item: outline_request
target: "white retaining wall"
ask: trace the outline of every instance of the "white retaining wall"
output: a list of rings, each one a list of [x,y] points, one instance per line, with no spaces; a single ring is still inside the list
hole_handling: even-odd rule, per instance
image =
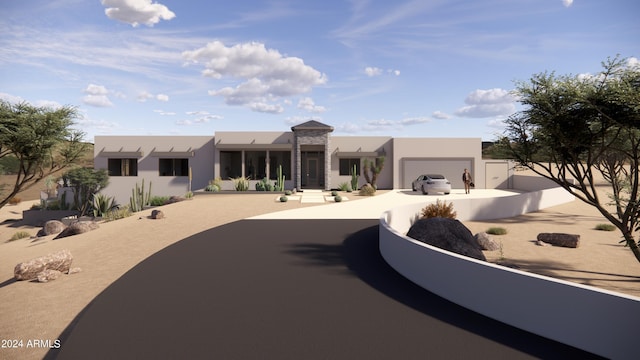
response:
[[[413,204],[392,209],[384,213],[380,220],[380,252],[389,265],[405,277],[431,292],[476,312],[530,332],[609,358],[620,359],[637,358],[637,335],[640,331],[640,298],[525,272],[458,255],[414,240],[405,235],[424,204]],[[484,220],[513,216],[566,202],[573,195],[560,188],[553,188],[491,199],[465,199],[453,201],[460,220]]]

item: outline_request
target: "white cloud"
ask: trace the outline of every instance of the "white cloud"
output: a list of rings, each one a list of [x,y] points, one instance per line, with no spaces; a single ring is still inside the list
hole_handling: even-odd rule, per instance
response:
[[[366,67],[364,71],[367,76],[372,77],[381,75],[383,71],[382,69],[375,67]]]
[[[297,107],[313,113],[322,113],[326,111],[326,108],[322,106],[315,105],[315,102],[310,97],[306,97],[299,100]]]
[[[139,93],[137,97],[137,101],[142,102],[146,102],[146,101],[151,99],[155,99],[159,101],[165,102],[169,101],[169,96],[164,94],[159,94],[155,95],[146,91],[143,91]]]
[[[627,64],[626,62],[627,67],[633,69],[638,68],[639,71],[640,69],[640,61],[639,59],[634,57],[631,57],[627,59]]]
[[[515,103],[515,99],[509,91],[502,89],[495,88],[487,90],[478,89],[469,94],[465,100],[467,105],[455,111],[456,115],[464,117],[479,118],[483,118],[502,115],[508,115],[516,111]]]
[[[10,103],[15,104],[19,103],[24,102],[24,99],[18,96],[16,96],[6,93],[0,93],[0,100],[3,100]]]
[[[162,110],[153,110],[154,112],[160,114],[158,115],[167,116],[172,116],[177,114],[174,112],[169,112]]]
[[[379,76],[383,74],[384,70],[380,68],[374,67],[366,67],[364,71],[367,76],[372,77]],[[387,69],[386,72],[387,73],[391,75],[399,76],[400,74],[400,70],[392,69]]]
[[[401,125],[412,125],[423,124],[431,121],[432,120],[426,117],[413,117],[411,118],[406,118],[399,121],[400,126]]]
[[[107,88],[101,85],[89,84],[83,92],[88,95],[83,97],[82,101],[86,104],[91,106],[100,107],[109,107],[113,106],[113,104],[108,97],[109,91]]]
[[[148,26],[152,26],[162,20],[169,20],[175,17],[175,14],[164,5],[158,3],[154,3],[150,0],[101,0],[102,5],[106,7],[105,12],[108,18],[131,24],[134,28],[140,24],[144,24]]]
[[[572,6],[573,2],[573,0],[562,0],[563,5],[568,8],[568,7]]]
[[[253,111],[265,113],[269,113],[276,114],[281,113],[285,110],[284,109],[281,105],[275,104],[269,104],[261,102],[256,102],[248,104],[248,107]]]
[[[443,112],[439,111],[436,111],[432,113],[432,117],[436,119],[440,119],[444,120],[452,118],[451,117],[451,116]]]
[[[205,47],[190,51],[186,51],[181,54],[188,63],[201,64],[205,66],[202,75],[216,79],[227,77],[241,80],[235,87],[231,86],[209,91],[210,95],[223,97],[228,105],[240,105],[247,106],[255,111],[274,113],[278,113],[284,110],[281,105],[273,104],[279,98],[298,95],[310,92],[314,87],[327,83],[326,75],[305,64],[301,58],[283,56],[276,50],[266,48],[264,44],[255,42],[240,44],[228,47],[219,41],[209,42]]]

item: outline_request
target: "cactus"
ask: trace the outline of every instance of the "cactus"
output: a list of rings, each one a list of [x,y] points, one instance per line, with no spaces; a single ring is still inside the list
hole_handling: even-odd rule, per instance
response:
[[[135,187],[132,191],[132,195],[130,198],[130,208],[132,212],[137,212],[143,210],[145,206],[149,206],[151,197],[151,187],[153,183],[149,182],[149,188],[147,193],[145,193],[144,188],[144,180],[143,178],[141,188],[136,181]]]
[[[275,187],[275,191],[284,191],[284,186],[285,179],[282,170],[282,165],[279,165],[277,171],[277,177]]]
[[[353,169],[351,173],[351,189],[353,190],[357,190],[358,188],[358,181],[357,168],[355,163],[353,166]]]

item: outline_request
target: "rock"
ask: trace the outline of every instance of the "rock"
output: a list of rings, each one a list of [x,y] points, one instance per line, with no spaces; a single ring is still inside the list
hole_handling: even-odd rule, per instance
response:
[[[154,219],[163,219],[164,217],[164,213],[160,210],[152,210],[151,214],[151,218]]]
[[[67,272],[67,274],[71,275],[72,274],[80,273],[82,270],[82,269],[78,267],[73,267],[75,268],[70,268]]]
[[[14,276],[16,280],[27,280],[36,279],[39,273],[49,269],[64,272],[68,272],[70,268],[73,258],[69,250],[61,250],[29,261],[17,264],[14,269]]]
[[[477,242],[480,246],[482,250],[491,251],[495,251],[500,249],[500,245],[493,240],[493,239],[488,233],[484,232],[482,232],[475,234],[474,237]]]
[[[185,199],[186,198],[179,196],[174,196],[176,195],[172,196],[171,196],[167,202],[168,204],[172,204],[178,202],[184,201]]]
[[[37,274],[37,278],[38,282],[44,283],[50,281],[50,280],[54,280],[58,278],[62,275],[62,272],[57,270],[49,269],[47,269]]]
[[[38,237],[52,235],[57,234],[63,231],[66,227],[61,221],[57,220],[50,220],[45,223],[43,227],[37,234]]]
[[[480,246],[469,229],[457,220],[447,218],[436,217],[417,220],[408,231],[407,236],[427,244],[462,255],[485,261],[486,259]]]
[[[92,221],[78,221],[71,224],[53,239],[58,239],[66,237],[85,233],[98,228],[98,224]]]
[[[556,246],[572,248],[577,248],[579,245],[580,235],[575,234],[557,233],[541,233],[537,235],[537,240]]]

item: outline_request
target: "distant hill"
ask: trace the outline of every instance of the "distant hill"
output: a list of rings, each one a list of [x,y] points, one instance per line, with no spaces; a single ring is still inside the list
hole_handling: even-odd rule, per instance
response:
[[[13,188],[15,182],[18,163],[16,158],[11,156],[5,156],[0,161],[0,169],[2,169],[2,173],[0,173],[0,197],[1,197]],[[42,181],[26,190],[24,190],[17,195],[22,201],[31,200],[36,200],[40,199],[40,191],[45,189],[44,183]],[[75,164],[81,167],[93,167],[93,163],[94,143],[86,143],[87,147],[86,151],[78,160]],[[70,169],[66,168],[51,175],[57,178],[57,177],[63,176],[61,175]]]

